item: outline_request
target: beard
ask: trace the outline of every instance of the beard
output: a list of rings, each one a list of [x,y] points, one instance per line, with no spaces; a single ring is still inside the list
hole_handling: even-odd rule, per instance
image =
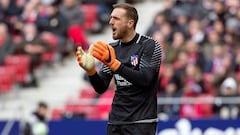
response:
[[[119,28],[119,29],[112,33],[112,38],[115,40],[122,39],[126,36],[127,36],[128,31],[128,27],[127,26],[125,27]]]

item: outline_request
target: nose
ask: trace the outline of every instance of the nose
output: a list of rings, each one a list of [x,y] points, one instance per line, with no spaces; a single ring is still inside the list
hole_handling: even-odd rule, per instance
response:
[[[114,19],[110,18],[109,23],[111,25],[113,25],[113,20]]]

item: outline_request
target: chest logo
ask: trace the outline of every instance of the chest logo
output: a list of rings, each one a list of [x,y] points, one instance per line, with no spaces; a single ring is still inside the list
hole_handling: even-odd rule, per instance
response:
[[[134,54],[135,55],[131,55],[130,59],[131,63],[131,65],[136,66],[138,64],[139,60],[138,55]]]

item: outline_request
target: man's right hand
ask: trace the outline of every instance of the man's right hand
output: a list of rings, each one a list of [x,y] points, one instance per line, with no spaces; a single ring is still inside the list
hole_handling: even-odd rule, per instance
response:
[[[80,46],[77,48],[76,55],[78,63],[80,66],[81,67],[85,70],[88,75],[91,76],[95,74],[96,72],[96,68],[94,60],[94,57],[92,55],[92,47],[90,46],[88,53],[85,53],[83,49]]]

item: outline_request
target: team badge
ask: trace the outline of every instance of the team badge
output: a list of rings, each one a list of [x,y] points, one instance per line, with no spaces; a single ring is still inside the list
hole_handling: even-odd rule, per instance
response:
[[[136,66],[138,63],[138,55],[135,54],[130,57],[131,65]]]

